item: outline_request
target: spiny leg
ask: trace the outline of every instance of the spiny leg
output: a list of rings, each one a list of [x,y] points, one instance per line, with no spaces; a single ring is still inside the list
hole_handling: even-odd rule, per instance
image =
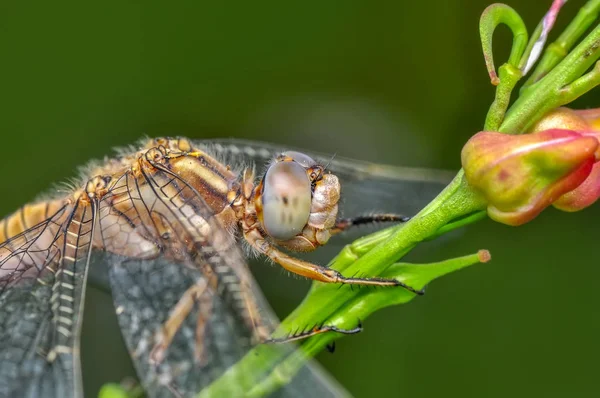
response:
[[[208,322],[212,314],[213,306],[213,294],[217,291],[218,275],[203,269],[204,277],[186,291],[171,311],[168,319],[164,323],[156,338],[156,343],[150,354],[150,360],[156,364],[162,361],[176,333],[192,310],[194,305],[198,303],[198,315],[195,333],[196,342],[195,347],[195,360],[202,364],[206,359],[204,352]],[[270,334],[268,326],[264,322],[261,316],[256,303],[250,294],[244,294],[246,289],[241,288],[243,297],[244,312],[243,319],[252,332],[256,343],[265,341]]]
[[[339,328],[335,326],[329,325],[314,326],[314,327],[307,330],[303,330],[298,332],[295,332],[285,337],[271,338],[264,341],[266,343],[286,343],[305,339],[316,335],[330,332],[344,334],[344,335],[357,334],[363,331],[362,324],[359,320],[357,327],[350,329],[345,329]]]
[[[204,365],[207,358],[203,355],[204,351],[204,344],[206,340],[207,328],[207,324],[212,314],[213,306],[213,296],[206,291],[199,297],[199,313],[197,321],[195,336],[196,340],[195,349],[195,360]]]
[[[269,327],[265,322],[259,311],[259,307],[255,301],[250,289],[246,288],[242,288],[241,291],[243,298],[245,315],[244,319],[246,326],[252,330],[252,337],[253,343],[257,344],[263,342],[269,338],[271,331]]]
[[[290,256],[279,250],[274,246],[263,238],[257,238],[252,234],[245,234],[246,240],[256,249],[261,253],[267,256],[287,270],[296,274],[315,280],[327,283],[336,283],[369,286],[398,286],[418,295],[423,295],[424,291],[415,289],[395,279],[379,278],[361,278],[345,277],[339,272],[330,268],[321,266]]]
[[[207,289],[208,285],[207,280],[203,278],[199,280],[184,293],[178,302],[171,311],[168,319],[163,324],[156,337],[156,342],[150,354],[150,361],[156,364],[160,363],[164,359],[167,348],[169,347],[175,335],[192,309],[196,301],[198,301]]]
[[[210,289],[205,289],[198,298],[199,306],[199,312],[197,320],[195,336],[196,340],[195,349],[195,357],[196,361],[204,365],[207,357],[203,355],[207,331],[207,324],[212,314],[213,309],[214,299],[212,294],[217,291],[217,277],[211,273],[207,277],[209,283]]]
[[[349,218],[341,219],[336,222],[335,226],[331,229],[331,233],[334,234],[340,233],[354,226],[376,223],[387,222],[401,222],[401,223],[409,221],[410,217],[394,214],[376,214],[372,215],[360,216]]]

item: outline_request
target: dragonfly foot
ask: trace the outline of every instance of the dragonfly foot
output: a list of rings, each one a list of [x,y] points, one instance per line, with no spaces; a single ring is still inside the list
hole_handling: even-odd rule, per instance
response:
[[[401,287],[417,295],[419,295],[421,296],[425,294],[425,288],[420,289],[416,289],[399,281],[397,286]]]
[[[150,353],[150,363],[154,365],[158,365],[164,360],[166,351],[168,347],[164,339],[164,333],[159,333],[156,338],[157,342],[152,349]]]
[[[264,343],[269,344],[276,343],[274,344],[286,343],[301,340],[320,334],[330,332],[338,333],[347,335],[360,333],[363,329],[362,324],[359,319],[358,325],[355,328],[349,329],[338,328],[338,327],[331,325],[327,325],[315,326],[309,329],[299,330],[293,332],[287,336],[281,337],[270,338],[264,341]]]
[[[335,348],[336,348],[335,342],[332,342],[326,346],[327,351],[332,354],[335,352]]]

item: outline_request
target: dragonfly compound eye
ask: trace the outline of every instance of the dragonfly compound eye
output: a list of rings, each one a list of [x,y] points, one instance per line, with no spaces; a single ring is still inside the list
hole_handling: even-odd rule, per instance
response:
[[[293,161],[285,161],[272,164],[267,171],[264,180],[264,187],[262,196],[263,210],[263,227],[270,236],[278,240],[285,240],[290,239],[300,233],[306,225],[310,215],[312,195],[311,190],[311,184],[305,168],[300,164]]]
[[[300,152],[294,151],[287,151],[282,154],[282,156],[292,158],[293,160],[306,168],[309,168],[315,165],[316,165],[316,163],[312,158],[307,155]]]

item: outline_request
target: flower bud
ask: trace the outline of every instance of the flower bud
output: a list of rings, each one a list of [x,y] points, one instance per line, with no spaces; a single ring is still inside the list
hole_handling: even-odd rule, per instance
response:
[[[593,108],[595,109],[577,110],[572,111],[579,117],[585,121],[593,131],[600,131],[600,108]],[[558,108],[561,109],[566,109],[564,108]]]
[[[578,132],[583,135],[595,136],[600,142],[600,108],[584,110],[572,110],[568,108],[562,107],[551,112],[546,115],[532,127],[531,132],[536,132],[556,128],[573,130]],[[572,212],[581,210],[595,203],[600,196],[600,165],[596,162],[590,174],[583,183],[573,190],[563,195],[554,202],[553,206],[561,210]],[[600,160],[600,145],[596,152],[596,158]]]
[[[594,153],[598,149],[599,143],[595,137],[582,135],[574,131],[561,129],[551,129],[530,134],[520,135],[508,135],[495,132],[481,132],[472,137],[463,148],[461,156],[466,178],[472,187],[481,193],[488,202],[488,215],[495,220],[510,225],[520,225],[533,219],[544,209],[562,195],[578,187],[589,175],[596,159]]]
[[[590,174],[578,187],[563,195],[555,201],[554,200],[553,206],[558,209],[563,211],[572,212],[581,210],[591,205],[597,201],[600,196],[600,162],[596,162],[594,165]]]
[[[562,129],[580,132],[591,130],[590,126],[584,117],[582,116],[576,111],[564,107],[560,107],[548,113],[533,126],[529,131],[529,133],[534,133],[552,129]]]

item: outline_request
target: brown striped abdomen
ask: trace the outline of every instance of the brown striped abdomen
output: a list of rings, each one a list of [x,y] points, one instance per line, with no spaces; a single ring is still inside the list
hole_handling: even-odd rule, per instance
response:
[[[0,221],[0,244],[47,219],[56,213],[64,204],[64,199],[59,199],[57,200],[53,200],[25,205],[15,212]]]

